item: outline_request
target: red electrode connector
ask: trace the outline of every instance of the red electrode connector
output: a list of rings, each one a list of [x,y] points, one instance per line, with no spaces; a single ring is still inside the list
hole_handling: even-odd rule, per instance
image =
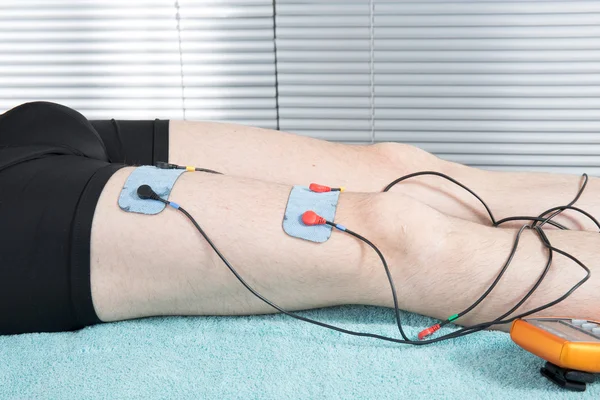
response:
[[[426,337],[432,334],[438,330],[440,329],[440,324],[436,324],[422,331],[418,334],[418,338],[419,340],[423,340]]]
[[[329,186],[321,185],[315,183],[311,183],[309,186],[309,189],[314,192],[321,193],[326,192],[330,192],[331,190],[331,188]]]
[[[332,188],[328,186],[318,184],[314,183],[309,184],[309,188],[312,192],[321,193],[334,191],[338,191],[342,192],[346,189],[344,187],[336,188]]]
[[[304,224],[309,226],[320,225],[326,224],[326,220],[317,214],[313,211],[306,211],[302,216],[302,220]]]

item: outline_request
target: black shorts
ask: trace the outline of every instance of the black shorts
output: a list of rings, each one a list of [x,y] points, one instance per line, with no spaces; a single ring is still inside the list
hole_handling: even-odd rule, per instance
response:
[[[50,332],[72,330],[100,322],[93,307],[90,285],[90,242],[92,222],[97,201],[107,181],[119,169],[126,165],[153,164],[158,161],[168,161],[168,120],[142,121],[89,121],[81,114],[65,106],[47,102],[34,102],[21,105],[0,116],[0,334],[13,334],[31,332]]]

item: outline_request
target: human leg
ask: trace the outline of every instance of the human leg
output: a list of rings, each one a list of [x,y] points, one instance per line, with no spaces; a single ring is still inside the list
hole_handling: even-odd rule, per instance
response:
[[[518,230],[494,228],[452,217],[444,217],[438,237],[432,237],[428,244],[414,251],[423,255],[413,254],[410,259],[419,261],[415,264],[395,265],[394,273],[401,279],[399,285],[403,293],[402,308],[411,311],[442,319],[459,312],[471,305],[491,284],[508,258]],[[534,230],[523,230],[515,255],[504,275],[490,295],[475,310],[458,321],[462,325],[470,325],[493,320],[516,305],[531,289],[545,268],[549,253]],[[541,316],[579,316],[583,318],[600,319],[600,280],[597,272],[600,267],[597,257],[597,249],[600,244],[600,238],[597,233],[572,231],[548,230],[544,232],[553,246],[574,256],[591,270],[591,277],[566,300],[548,309],[535,314]],[[512,316],[539,307],[560,297],[587,275],[577,263],[554,251],[549,271],[537,290]],[[386,277],[382,271],[373,271],[369,274],[373,279],[364,281],[369,288],[363,290],[373,296],[366,304],[391,307],[393,303]],[[395,201],[391,197],[380,199],[385,203],[378,208],[389,210],[394,209],[391,203]],[[387,213],[387,221],[394,221],[402,210],[397,209],[396,214]],[[389,247],[388,254],[393,258],[393,249]]]
[[[372,192],[381,191],[388,183],[401,176],[414,172],[428,170],[444,173],[465,184],[481,196],[489,205],[497,219],[517,215],[537,215],[551,207],[567,204],[575,195],[582,181],[580,176],[555,174],[500,172],[485,171],[442,160],[413,146],[397,143],[384,143],[362,146],[328,142],[281,132],[232,124],[183,121],[169,121],[169,162],[208,168],[232,175],[287,184],[307,184],[314,182],[332,186],[345,186],[349,191]],[[489,218],[479,203],[469,194],[455,185],[438,177],[422,176],[396,185],[392,190],[415,198],[446,214],[479,223],[489,224]],[[591,177],[589,184],[577,205],[594,215],[600,215],[600,180]],[[572,212],[566,212],[555,220],[573,229],[594,230],[595,226],[584,217]]]
[[[344,233],[335,231],[327,243],[317,244],[286,236],[281,225],[290,186],[225,176],[196,173],[184,175],[174,187],[171,198],[189,211],[245,280],[267,298],[287,309],[294,310],[343,304],[366,304],[390,306],[391,294],[380,260],[367,245]],[[217,315],[266,313],[275,311],[256,298],[240,284],[185,217],[170,208],[155,217],[125,213],[116,206],[116,198],[130,170],[124,169],[114,175],[100,198],[92,230],[92,293],[96,310],[101,320],[110,321],[156,315]],[[479,225],[446,216],[400,193],[343,193],[340,198],[336,221],[368,238],[380,248],[389,264],[397,286],[400,308],[440,318],[449,316],[475,300],[491,282],[508,256],[516,232]],[[481,322],[499,315],[516,303],[533,284],[544,265],[546,250],[532,234],[525,234],[515,260],[499,286],[463,323]],[[523,308],[544,303],[561,295],[572,280],[580,278],[577,267],[557,256],[545,283]],[[594,234],[579,232],[552,232],[548,235],[554,245],[571,251],[594,271],[599,269],[594,250],[599,240]],[[600,301],[597,278],[593,278],[563,304],[554,307],[548,312],[597,318]]]

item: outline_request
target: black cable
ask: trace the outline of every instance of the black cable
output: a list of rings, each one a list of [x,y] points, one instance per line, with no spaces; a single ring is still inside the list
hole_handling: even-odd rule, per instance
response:
[[[392,292],[394,307],[396,318],[397,325],[400,333],[404,340],[410,340],[405,334],[402,327],[400,320],[399,311],[396,288],[390,271],[387,263],[383,255],[379,249],[371,242],[363,236],[348,229],[347,228],[344,232],[359,239],[368,245],[376,252],[383,264]],[[327,224],[335,227],[335,225],[331,222],[327,221]]]
[[[490,326],[496,324],[503,324],[512,322],[517,319],[523,318],[553,306],[563,301],[573,293],[577,289],[591,277],[591,271],[583,263],[573,256],[559,249],[554,247],[547,241],[547,237],[544,238],[546,239],[542,241],[546,247],[563,255],[575,262],[586,271],[586,276],[577,283],[561,297],[542,306],[538,307],[506,320],[493,321],[493,322]],[[488,323],[483,323],[472,326],[471,328],[477,328],[483,325],[490,324]],[[546,236],[540,228],[539,232],[544,236]]]
[[[521,234],[528,227],[525,224],[518,232],[511,251],[509,255],[508,259],[493,282],[483,294],[471,305],[464,310],[456,314],[458,316],[454,319],[457,319],[465,315],[471,311],[479,305],[491,292],[499,282],[510,264],[516,252],[520,238]],[[449,323],[450,321],[446,322],[447,320],[443,322]]]
[[[464,185],[450,177],[442,173],[431,171],[424,171],[406,175],[397,179],[384,188],[384,192],[389,190],[396,184],[402,181],[413,177],[425,175],[434,175],[448,180],[456,184],[466,190],[479,200],[486,210],[494,226],[510,221],[517,220],[533,220],[531,228],[535,228],[541,239],[543,234],[543,238],[544,245],[551,246],[545,235],[534,223],[541,222],[541,227],[544,224],[549,223],[563,229],[568,229],[560,224],[556,223],[550,220],[566,209],[575,209],[588,217],[600,227],[596,220],[589,214],[572,206],[580,197],[588,182],[588,176],[584,174],[584,182],[573,200],[566,206],[558,207],[548,210],[540,215],[540,217],[511,217],[498,221],[495,220],[491,211],[485,202],[471,190]],[[439,327],[449,323],[453,320],[460,318],[470,312],[486,298],[498,283],[512,259],[517,247],[520,235],[527,226],[526,224],[519,230],[509,258],[494,281],[486,291],[470,306],[461,312],[454,315],[452,320],[448,319],[440,323]],[[552,262],[552,248],[549,248],[549,258],[544,270],[530,291],[525,295],[521,301],[505,314],[493,321],[497,323],[520,307],[537,289],[545,277],[549,269]],[[542,216],[556,209],[560,210],[550,216],[542,219]],[[396,319],[399,315],[396,311]],[[488,322],[483,324],[489,326]],[[552,306],[548,304],[546,308]],[[585,280],[579,283],[583,284]]]
[[[251,287],[237,272],[209,238],[192,216],[183,208],[180,205],[177,209],[189,219],[198,231],[228,268],[240,282],[247,289],[258,298],[264,302],[282,313],[299,320],[340,332],[356,336],[369,337],[400,343],[418,345],[422,345],[436,342],[445,339],[441,338],[419,341],[413,341],[407,338],[402,329],[401,324],[399,324],[399,328],[405,340],[396,339],[380,335],[349,330],[304,317],[292,312],[286,310],[269,300]],[[364,241],[376,251],[389,275],[389,269],[386,261],[383,255],[375,245],[362,236],[352,232],[354,236]],[[397,306],[396,292],[394,287],[395,309],[399,322],[399,309]],[[157,199],[168,205],[171,203],[162,199]],[[393,285],[393,279],[390,283]]]
[[[468,192],[472,195],[483,205],[487,212],[493,224],[496,225],[496,221],[489,207],[475,192],[470,189],[465,185],[454,179],[442,173],[434,171],[422,171],[420,172],[412,173],[401,177],[393,181],[384,188],[383,192],[389,191],[392,187],[399,183],[403,181],[414,177],[426,175],[430,175],[437,176],[450,181],[455,184],[459,186]]]
[[[522,318],[557,304],[565,299],[579,287],[588,280],[591,274],[590,270],[582,263],[574,257],[567,253],[559,249],[552,247],[546,235],[541,228],[544,224],[550,222],[550,218],[553,218],[561,212],[557,212],[546,218],[534,218],[520,217],[524,219],[531,219],[535,221],[529,228],[535,229],[543,243],[550,251],[548,262],[542,273],[530,291],[510,310],[495,320],[496,324],[513,322],[517,318]],[[506,317],[511,314],[523,304],[537,289],[545,277],[551,265],[552,257],[552,251],[556,251],[574,261],[578,264],[587,272],[586,276],[564,295],[558,299],[545,305],[521,314],[508,320],[502,320]],[[566,209],[575,209],[587,216],[598,225],[594,217],[582,210],[577,209],[572,206],[579,198],[586,186],[588,178],[586,174],[583,175],[585,179],[583,184],[576,196],[567,206],[557,207],[547,210],[540,215],[544,215],[554,210],[562,211]],[[508,218],[497,222],[496,226],[519,217],[513,218]],[[533,224],[541,220],[543,223],[538,226]]]
[[[451,333],[432,339],[415,341],[408,338],[402,328],[396,290],[393,279],[385,258],[377,246],[361,235],[348,229],[342,230],[345,232],[364,242],[374,250],[382,262],[392,291],[396,321],[400,333],[403,339],[397,339],[375,334],[352,331],[307,318],[286,310],[266,298],[256,291],[248,284],[244,280],[221,253],[195,220],[184,208],[177,206],[176,208],[187,217],[237,279],[252,293],[262,301],[284,314],[303,321],[351,335],[375,338],[398,343],[422,345],[459,337],[485,329],[493,325],[508,323],[543,310],[559,303],[569,296],[589,279],[591,272],[586,266],[573,256],[552,246],[541,228],[544,224],[548,223],[563,229],[568,229],[550,220],[566,209],[573,209],[587,216],[598,225],[597,221],[589,214],[572,206],[580,196],[587,183],[587,175],[584,174],[585,180],[575,199],[566,206],[556,207],[546,211],[538,217],[510,217],[497,222],[487,204],[478,195],[461,183],[444,174],[432,171],[424,171],[404,176],[397,179],[388,185],[383,191],[387,191],[396,184],[406,179],[422,175],[435,175],[451,181],[466,190],[479,200],[486,210],[494,226],[510,221],[520,219],[533,221],[531,226],[525,225],[518,231],[511,251],[506,262],[495,279],[485,292],[470,306],[456,315],[456,319],[465,315],[479,305],[491,292],[500,280],[510,264],[516,252],[521,234],[526,228],[535,229],[545,247],[549,249],[548,261],[542,273],[536,282],[526,295],[510,310],[494,320],[459,329]],[[544,305],[506,320],[502,319],[510,315],[524,303],[537,289],[546,275],[551,265],[553,250],[579,264],[587,272],[586,276],[563,295],[557,299]],[[160,198],[154,198],[170,206],[171,203]],[[327,221],[328,226],[338,227],[335,223]],[[545,218],[542,217],[551,211],[556,211],[551,215]],[[451,321],[447,320],[441,322],[441,326]],[[208,170],[213,173],[219,172]],[[535,225],[540,222],[539,226]]]
[[[256,291],[242,278],[209,238],[192,216],[183,208],[179,206],[178,210],[186,216],[200,233],[219,257],[239,281],[252,293],[264,302],[282,313],[294,318],[313,324],[355,336],[369,337],[403,344],[424,345],[455,338],[480,331],[494,325],[508,323],[520,318],[545,309],[561,302],[588,279],[590,275],[589,269],[574,257],[551,246],[547,240],[544,244],[549,248],[562,254],[572,259],[585,269],[588,273],[584,279],[583,279],[564,295],[554,301],[508,320],[495,320],[460,329],[451,333],[433,339],[416,341],[408,339],[404,333],[400,324],[399,311],[396,292],[386,260],[380,250],[371,242],[362,236],[346,229],[351,235],[366,243],[375,250],[383,264],[393,289],[394,297],[394,306],[399,329],[404,340],[392,338],[386,336],[349,330],[304,317],[284,309],[266,298]],[[167,200],[159,199],[166,204],[170,204]],[[540,228],[538,232],[543,232]],[[519,231],[523,232],[524,228]]]
[[[486,326],[488,327],[498,323],[518,309],[537,289],[545,277],[550,268],[552,261],[553,257],[553,253],[550,248],[549,253],[548,260],[545,267],[540,276],[536,282],[526,295],[512,308],[499,317],[492,321],[484,324],[490,324]],[[543,234],[540,228],[536,227],[536,232],[540,237],[543,241],[545,237],[540,236]],[[518,232],[522,232],[524,228],[525,229],[534,229],[526,225]]]
[[[589,178],[584,174],[584,182],[573,200],[567,206],[557,207],[546,211],[538,217],[510,217],[499,221],[495,221],[494,217],[486,203],[478,196],[464,185],[450,177],[442,173],[430,171],[425,171],[407,175],[397,179],[388,185],[383,191],[387,191],[400,181],[414,177],[424,175],[435,175],[446,179],[465,189],[480,201],[487,211],[494,226],[496,227],[503,223],[513,220],[533,220],[531,228],[535,228],[545,245],[551,246],[545,235],[535,224],[540,221],[542,222],[541,226],[547,222],[563,229],[567,228],[550,220],[566,209],[575,209],[572,205],[578,200],[586,186]],[[452,320],[448,319],[440,323],[439,327],[443,326],[463,316],[472,310],[485,299],[493,289],[512,260],[518,241],[520,235],[525,227],[524,225],[518,233],[509,259],[502,269],[499,275],[479,299],[465,310],[453,316]],[[552,261],[552,248],[550,248],[549,259],[543,272],[532,288],[516,306],[495,321],[498,321],[515,311],[519,307],[535,292],[541,283],[549,269]],[[560,210],[550,216],[542,219],[541,217],[551,211],[556,209]],[[591,215],[582,210],[576,209],[588,217],[597,224],[597,222]],[[580,283],[583,284],[587,278]],[[516,318],[523,317],[518,315]],[[548,305],[546,308],[552,306]]]
[[[498,221],[497,221],[495,226],[498,226],[504,223],[512,221],[524,221],[522,220],[536,221],[541,222],[539,221],[544,221],[547,219],[540,217],[514,216],[516,217],[510,217],[504,218]],[[560,224],[553,221],[547,221],[547,223],[556,227],[562,230],[567,230],[569,229],[561,224]]]
[[[547,218],[549,220],[560,214],[563,210],[572,206],[573,206],[580,197],[588,183],[588,178],[587,174],[583,174],[584,181],[582,185],[574,199],[563,208],[559,207],[557,211]],[[547,213],[549,211],[545,211],[541,216]],[[535,221],[532,225],[533,226],[537,225]],[[596,220],[592,217],[590,217],[594,221]]]
[[[160,161],[159,161],[155,163],[155,167],[162,169],[176,169],[187,170],[188,167],[166,162]],[[223,173],[209,169],[203,168],[193,167],[195,172],[204,172],[223,175]]]
[[[587,217],[600,229],[600,222],[599,222],[590,214],[584,210],[581,209],[573,206],[567,206],[569,205],[566,206],[554,207],[543,212],[543,213],[539,215],[542,216],[550,212],[555,210],[559,210],[561,212],[565,210],[571,210],[576,211],[582,214]],[[543,226],[544,223],[549,223],[552,221],[548,221],[547,222],[543,222],[539,225]]]
[[[222,176],[222,173],[217,171],[212,170],[203,168],[195,168],[195,171],[198,172],[205,172],[215,174],[221,174]],[[185,169],[184,167],[183,169]]]

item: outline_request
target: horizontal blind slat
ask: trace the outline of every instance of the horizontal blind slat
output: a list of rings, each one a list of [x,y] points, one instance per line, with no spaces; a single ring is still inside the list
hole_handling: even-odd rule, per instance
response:
[[[7,88],[34,87],[54,87],[58,86],[67,88],[71,87],[100,86],[105,88],[112,87],[146,87],[150,86],[161,87],[181,87],[181,76],[174,75],[170,76],[94,76],[86,75],[58,77],[54,76],[38,76],[34,77],[28,76],[2,75],[0,79],[0,86]],[[231,76],[233,75],[209,76],[196,75],[198,76],[185,76],[184,81],[187,86],[229,87],[250,86],[274,86],[276,77],[269,75]]]
[[[380,97],[374,99],[375,108],[398,108],[409,109],[416,108],[431,109],[442,108],[465,109],[518,109],[522,110],[529,109],[588,109],[595,110],[600,109],[600,97],[583,97],[579,98],[567,97],[451,97]]]
[[[181,70],[179,63],[165,64],[103,64],[44,65],[28,64],[2,64],[0,58],[0,75],[7,75],[37,77],[84,75],[89,76],[100,76],[113,75],[125,76],[151,74],[156,77],[173,75],[180,76]],[[258,64],[254,63],[248,64],[242,63],[238,64],[206,64],[184,65],[183,69],[185,76],[204,75],[220,76],[225,74],[238,75],[274,75],[275,65],[270,63]]]
[[[353,73],[370,74],[370,63],[366,61],[360,62],[338,62],[340,61],[321,63],[323,62],[284,61],[281,61],[278,57],[277,64],[277,69],[280,76],[286,73]]]
[[[600,51],[596,50],[583,51],[575,50],[511,50],[499,51],[483,50],[461,51],[413,51],[405,50],[389,51],[376,49],[374,53],[375,62],[522,62],[569,62],[571,61],[578,62],[600,61]]]
[[[357,85],[370,85],[370,77],[366,74],[346,74],[342,73],[336,74],[321,74],[317,73],[311,74],[305,74],[288,73],[279,75],[278,80],[279,84],[283,85],[292,84],[312,84],[335,85],[341,84],[354,86]]]
[[[596,85],[600,84],[600,74],[482,74],[376,74],[374,80],[377,85],[423,85],[427,86],[434,85],[455,85],[478,86],[511,85],[522,85],[526,86],[541,85],[553,86],[562,85]]]
[[[368,120],[370,117],[370,110],[367,108],[306,108],[282,107],[279,111],[279,115],[281,119],[293,119],[297,118],[318,119],[339,119],[343,118],[352,119],[363,119]]]
[[[71,31],[92,30],[96,31],[114,29],[127,31],[152,30],[163,30],[172,28],[175,20],[174,12],[169,18],[156,19],[87,19],[41,20],[22,20],[10,19],[2,20],[0,24],[0,32],[28,31],[35,30],[67,30]],[[202,19],[198,18],[184,19],[180,19],[181,31],[195,29],[201,30],[226,29],[234,30],[257,29],[266,29],[273,28],[273,18],[228,18],[216,19],[206,18]]]
[[[177,11],[170,3],[168,6],[158,7],[131,7],[127,8],[101,7],[79,7],[49,8],[43,7],[29,8],[25,7],[13,8],[5,7],[0,14],[0,21],[7,20],[41,20],[98,19],[120,20],[125,19],[162,19],[175,17]],[[196,3],[192,6],[184,6],[181,17],[186,18],[242,18],[271,17],[273,11],[271,5],[259,5],[244,7],[234,6],[204,5]]]
[[[276,15],[276,26],[293,27],[311,27],[318,28],[322,26],[333,27],[370,27],[370,19],[368,15],[362,16],[344,16],[344,18],[337,18],[329,16],[311,16],[308,18],[300,16],[286,16]]]
[[[275,98],[276,93],[274,85],[270,87],[231,87],[215,88],[207,87],[203,88],[195,87],[184,87],[184,93],[186,98],[245,98],[254,97],[259,98],[270,97]]]
[[[361,86],[333,85],[278,85],[278,94],[281,96],[301,95],[299,96],[314,95],[341,96],[370,96],[370,87],[366,85]]]
[[[598,25],[600,22],[600,13],[580,14],[534,14],[530,15],[516,14],[504,14],[500,19],[498,15],[478,15],[475,17],[470,15],[374,15],[374,22],[376,26],[429,26],[433,27],[444,26],[545,26]]]
[[[600,62],[579,61],[563,62],[491,62],[487,61],[471,62],[411,62],[407,63],[393,62],[385,62],[377,61],[374,66],[374,73],[463,73],[467,74],[492,73],[500,74],[513,73],[526,73],[530,74],[545,73],[564,73],[568,74],[587,73],[600,73]]]
[[[322,108],[335,107],[366,108],[370,108],[370,98],[365,96],[357,96],[353,97],[349,96],[344,96],[330,97],[325,95],[311,96],[280,96],[278,100],[280,107],[318,107]]]
[[[281,130],[290,131],[294,131],[298,129],[321,130],[325,129],[346,130],[359,130],[366,131],[370,130],[370,121],[366,119],[303,119],[281,118],[280,116],[280,124]]]
[[[596,132],[600,131],[600,121],[530,121],[526,120],[514,121],[496,120],[492,121],[486,120],[469,121],[465,120],[375,120],[375,128],[379,133],[379,130],[435,131],[472,131],[483,132],[487,131],[530,132]]]
[[[126,3],[121,0],[103,0],[100,2],[97,0],[77,0],[77,7],[80,8],[129,8],[132,6],[155,7],[160,7],[165,5],[164,0],[128,0]],[[22,0],[3,0],[2,5],[6,7],[33,8],[45,7],[62,8],[73,8],[73,0],[27,0],[26,2]],[[238,6],[259,5],[267,5],[272,4],[271,1],[265,0],[202,0],[200,4],[207,5],[211,4],[218,5],[234,5]],[[179,6],[186,6],[197,4],[199,0],[178,0]]]
[[[303,4],[290,4],[278,2],[275,2],[276,12],[276,16],[317,16],[330,15],[357,16],[364,16],[369,14],[369,4],[365,2],[363,3],[350,3],[342,4],[338,3],[318,4],[313,4],[309,7]]]
[[[90,109],[83,107],[81,107],[76,110],[90,120],[99,119],[107,119],[111,118],[127,120],[153,120],[157,118],[166,120],[175,119],[183,119],[183,112],[181,108],[173,109],[164,108],[156,109]],[[60,104],[65,103],[62,100]]]
[[[600,49],[600,37],[592,38],[578,38],[576,41],[571,38],[534,38],[530,39],[518,38],[502,38],[484,39],[480,38],[468,39],[437,39],[433,40],[429,38],[421,39],[374,39],[374,45],[377,50],[405,50],[426,51],[437,50],[441,51],[458,50],[472,51],[476,50],[487,51],[514,50],[596,50]],[[355,46],[360,46],[361,42],[358,40],[354,40]],[[301,46],[295,43],[291,43],[294,45]]]
[[[477,16],[491,14],[562,14],[595,13],[600,12],[600,4],[596,2],[584,1],[552,2],[529,2],[525,1],[505,2],[500,1],[494,2],[475,2],[465,3],[448,3],[441,7],[437,4],[431,4],[415,2],[409,3],[387,3],[375,2],[374,11],[375,15],[419,15],[423,14],[428,15],[457,15],[455,14]]]
[[[410,144],[432,153],[441,154],[460,154],[465,155],[469,154],[480,155],[486,155],[490,154],[499,155],[546,155],[550,156],[557,155],[581,155],[596,156],[600,154],[600,144],[566,144],[562,143],[558,144],[504,143],[494,143],[493,147],[486,143],[446,143],[416,142],[409,142]]]
[[[361,51],[359,50],[324,51],[318,50],[313,51],[299,50],[277,50],[277,59],[283,62],[297,62],[295,61],[305,62],[309,61],[313,62],[317,61],[318,62],[364,62],[368,64],[370,60],[370,53],[366,50]]]
[[[317,39],[321,40],[326,39],[343,39],[347,40],[354,39],[365,39],[369,37],[370,33],[370,27],[352,27],[348,28],[344,27],[333,27],[325,26],[314,29],[315,28],[277,26],[277,38],[294,40],[303,39]]]
[[[342,50],[346,51],[359,50],[369,50],[371,45],[370,41],[367,39],[332,39],[328,40],[310,39],[286,39],[278,38],[277,44],[278,54],[283,51],[293,50],[318,51],[327,50],[338,51]]]
[[[412,96],[423,97],[432,96],[469,97],[542,97],[546,96],[553,97],[600,97],[600,86],[510,86],[506,85],[502,86],[484,85],[486,86],[470,86],[456,85],[444,86],[440,85],[436,86],[388,85],[375,85],[375,92],[376,96]]]
[[[210,120],[210,122],[218,122],[223,123],[244,125],[263,128],[268,129],[277,129],[277,121],[270,119],[264,119],[260,120],[258,119],[254,120],[250,120],[238,119],[230,118],[232,119],[220,119]],[[194,111],[186,111],[186,120],[202,120],[201,115],[197,116]]]
[[[600,121],[600,112],[597,110],[577,110],[573,109],[569,110],[551,109],[546,110],[542,109],[529,110],[511,109],[506,110],[500,109],[491,110],[487,109],[409,109],[384,108],[377,108],[375,111],[375,118],[382,120],[428,120],[432,121],[439,120],[492,120],[496,121],[503,120],[507,120],[511,121],[520,120],[559,121]]]
[[[600,144],[600,136],[595,132],[576,132],[564,131],[550,132],[540,131],[541,132],[504,131],[413,131],[407,130],[405,131],[396,130],[398,131],[377,131],[377,141],[421,142],[468,143],[480,143],[493,144],[502,143],[545,144]]]
[[[600,26],[590,25],[573,26],[472,26],[464,27],[442,26],[427,27],[417,26],[392,26],[386,27],[374,26],[374,37],[380,39],[389,39],[393,38],[404,39],[453,39],[485,39],[518,38],[540,39],[545,38],[596,38],[600,37]]]
[[[182,106],[181,98],[78,98],[61,99],[57,98],[45,98],[45,100],[58,102],[75,109],[100,110],[121,110],[125,112],[128,110],[155,110],[159,111],[163,109],[178,109],[182,112],[181,106]],[[216,109],[275,109],[275,98],[191,98],[186,100],[186,104],[189,109],[205,109],[209,110]],[[0,98],[0,110],[7,110],[20,104],[33,100],[30,98]]]

